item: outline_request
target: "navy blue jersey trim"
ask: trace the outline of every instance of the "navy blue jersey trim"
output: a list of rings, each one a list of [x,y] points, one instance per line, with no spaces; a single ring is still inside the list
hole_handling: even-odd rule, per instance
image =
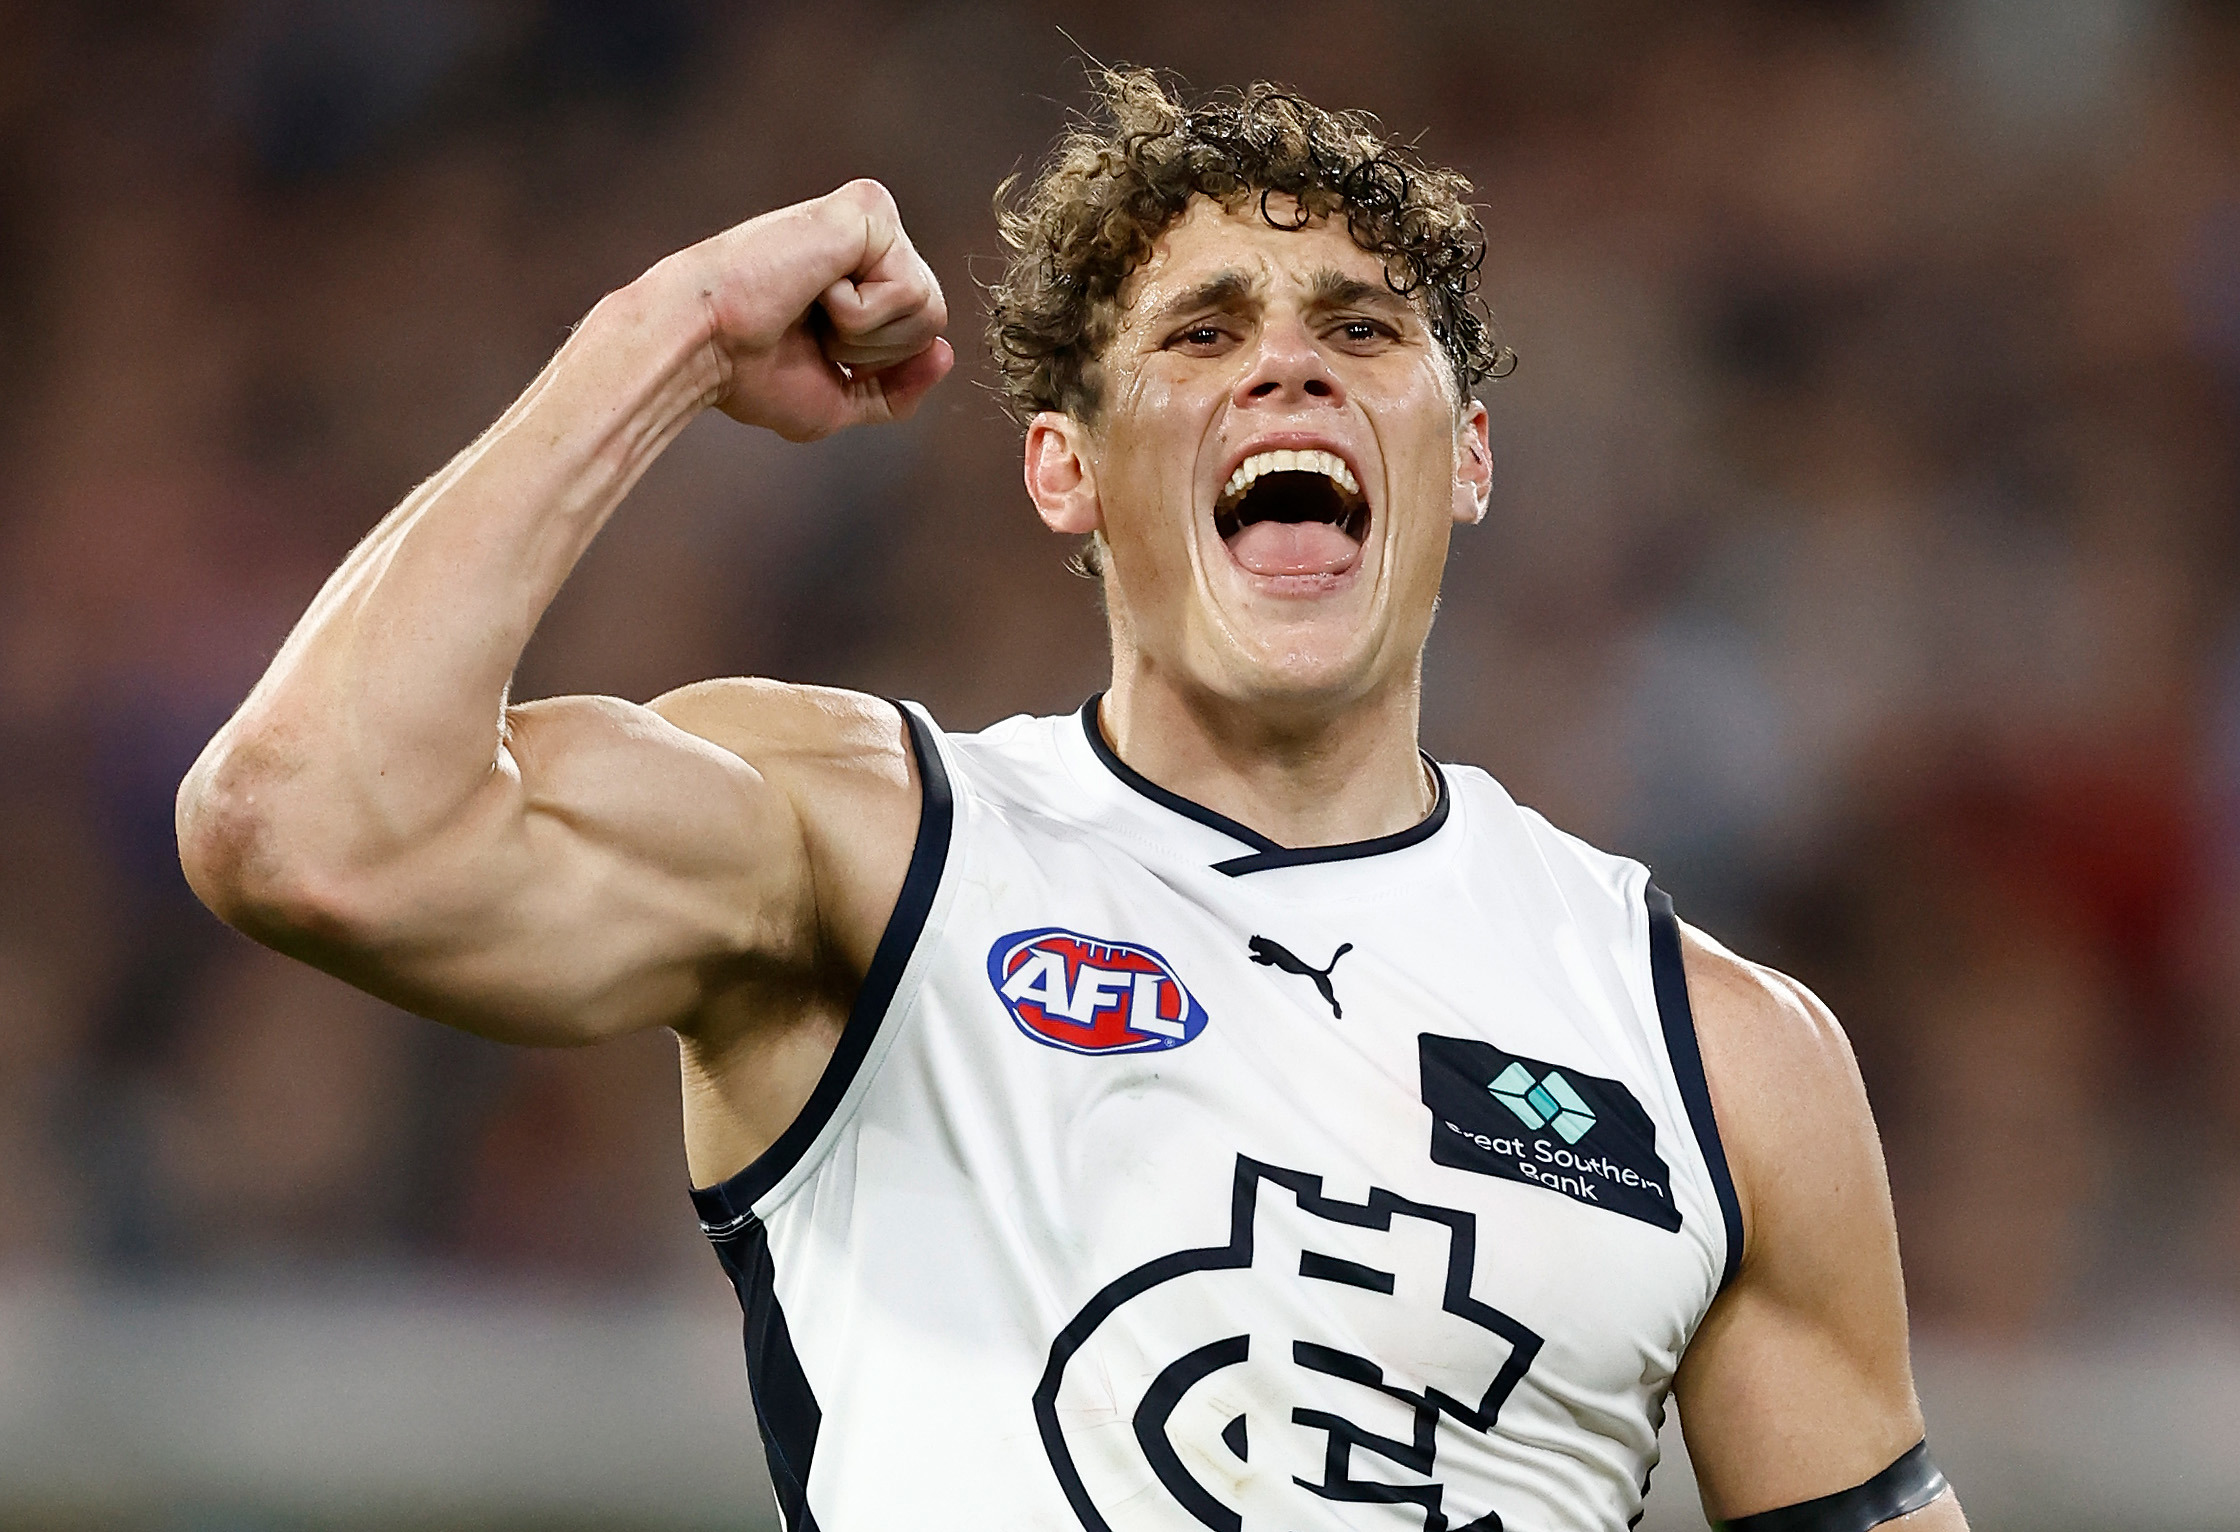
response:
[[[1949,1489],[1948,1482],[1931,1458],[1924,1438],[1878,1474],[1858,1486],[1834,1494],[1714,1524],[1722,1532],[1863,1532],[1926,1507]]]
[[[744,1224],[754,1203],[771,1190],[800,1161],[833,1116],[860,1069],[882,1024],[933,904],[947,856],[953,817],[952,793],[938,747],[928,726],[910,709],[896,705],[907,727],[922,786],[921,816],[904,883],[831,1058],[799,1115],[763,1154],[731,1178],[715,1186],[690,1191],[704,1228],[712,1238]]]
[[[1744,1250],[1744,1231],[1739,1203],[1720,1137],[1701,1058],[1684,969],[1679,927],[1669,895],[1652,883],[1646,888],[1651,970],[1655,998],[1673,1072],[1714,1187],[1726,1230],[1726,1259],[1719,1286],[1722,1291],[1737,1275]]]
[[[1250,827],[1153,783],[1124,762],[1105,739],[1097,718],[1103,692],[1085,702],[1079,716],[1093,753],[1123,784],[1156,803],[1253,848],[1250,853],[1213,864],[1214,870],[1233,877],[1271,869],[1363,858],[1400,850],[1425,840],[1444,825],[1451,811],[1451,796],[1445,774],[1427,754],[1422,757],[1435,782],[1435,804],[1424,820],[1406,830],[1368,840],[1325,846],[1287,848]]]
[[[1251,828],[1155,784],[1125,763],[1105,740],[1098,719],[1098,710],[1104,694],[1100,692],[1088,699],[1078,714],[1088,740],[1099,759],[1123,784],[1160,805],[1263,852],[1283,852],[1280,844]]]
[[[806,1488],[821,1423],[821,1409],[792,1344],[788,1325],[775,1291],[775,1272],[764,1225],[750,1213],[738,1227],[712,1241],[741,1301],[750,1391],[767,1463],[786,1532],[817,1532],[817,1523],[808,1504]]]
[[[1433,808],[1423,820],[1409,829],[1373,839],[1331,846],[1291,848],[1253,853],[1214,864],[1214,870],[1233,877],[1265,870],[1375,856],[1405,849],[1432,836],[1446,823],[1451,811],[1451,798],[1445,774],[1428,755],[1421,756],[1435,781],[1436,796]]]

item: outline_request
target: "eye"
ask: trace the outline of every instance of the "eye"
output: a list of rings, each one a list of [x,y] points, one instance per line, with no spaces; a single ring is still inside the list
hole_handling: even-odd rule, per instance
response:
[[[1172,334],[1166,343],[1168,347],[1200,352],[1220,350],[1231,338],[1229,331],[1219,320],[1204,319],[1188,323]]]
[[[1391,326],[1380,321],[1363,317],[1351,317],[1339,321],[1337,328],[1338,336],[1348,343],[1356,345],[1365,345],[1393,337],[1397,334]]]

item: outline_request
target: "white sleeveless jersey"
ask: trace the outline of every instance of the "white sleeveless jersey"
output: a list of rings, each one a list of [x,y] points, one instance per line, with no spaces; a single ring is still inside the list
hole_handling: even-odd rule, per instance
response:
[[[694,1201],[743,1301],[753,1398],[787,1528],[831,1532],[1607,1532],[1638,1520],[1679,1355],[1740,1256],[1741,1224],[1703,1082],[1671,911],[1643,869],[1556,831],[1474,768],[1440,768],[1437,808],[1415,830],[1356,845],[1290,850],[1140,778],[1104,745],[1090,704],[1080,716],[1009,720],[973,737],[949,737],[906,709],[924,785],[924,811],[905,885],[833,1061],[800,1118],[759,1161]]]

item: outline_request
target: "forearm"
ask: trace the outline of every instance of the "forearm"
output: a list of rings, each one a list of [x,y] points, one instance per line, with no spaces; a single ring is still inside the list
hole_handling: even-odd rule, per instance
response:
[[[326,583],[240,712],[212,742],[181,790],[182,845],[200,882],[242,881],[271,859],[270,840],[333,869],[401,853],[469,810],[476,796],[507,787],[502,732],[504,692],[534,627],[584,550],[642,472],[722,386],[695,287],[659,269],[600,303],[536,380],[490,430],[388,516]]]
[[[537,621],[604,522],[656,455],[706,407],[797,440],[907,415],[950,366],[939,285],[904,236],[890,196],[874,182],[852,182],[826,197],[767,213],[681,251],[599,305],[528,390],[484,436],[389,516],[328,582],[243,708],[206,750],[180,789],[179,842],[189,882],[223,916],[258,936],[390,993],[516,1013],[525,994],[537,1016],[620,986],[642,996],[648,974],[688,975],[712,958],[783,947],[800,935],[801,845],[791,806],[737,757],[632,706],[581,698],[507,711],[506,688]],[[555,982],[555,964],[578,971],[577,981]]]

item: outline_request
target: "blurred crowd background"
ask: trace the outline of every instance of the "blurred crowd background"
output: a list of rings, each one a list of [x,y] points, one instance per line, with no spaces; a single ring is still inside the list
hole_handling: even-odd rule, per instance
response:
[[[1101,618],[1018,488],[1017,436],[982,381],[977,290],[998,254],[989,196],[1080,107],[1083,57],[1175,67],[1201,87],[1271,76],[1328,104],[1361,106],[1475,180],[1491,238],[1483,288],[1521,365],[1486,389],[1498,461],[1492,516],[1458,540],[1428,667],[1425,738],[1591,840],[1650,862],[1686,917],[1817,987],[1849,1026],[1885,1131],[1918,1328],[1971,1341],[2018,1342],[2240,1311],[2240,7],[2166,0],[1767,0],[1071,6],[595,0],[18,0],[0,10],[0,1283],[501,1284],[611,1294],[723,1290],[685,1202],[671,1042],[660,1036],[586,1053],[508,1052],[401,1015],[229,933],[183,887],[170,834],[174,785],[355,538],[498,413],[599,295],[692,238],[863,173],[884,179],[949,290],[962,366],[911,425],[799,449],[711,418],[682,437],[587,559],[535,641],[515,696],[594,690],[640,699],[708,674],[751,672],[920,698],[952,729],[1077,705],[1101,680]]]

